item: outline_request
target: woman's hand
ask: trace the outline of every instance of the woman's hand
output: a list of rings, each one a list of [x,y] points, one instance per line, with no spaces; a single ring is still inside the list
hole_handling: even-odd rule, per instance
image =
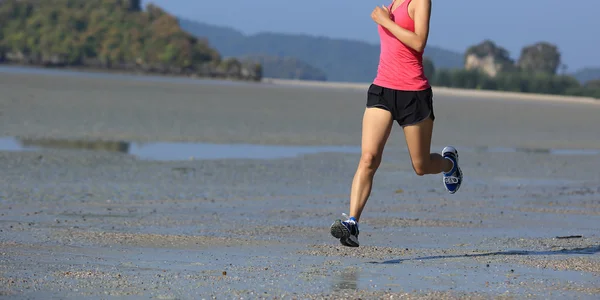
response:
[[[390,21],[391,21],[389,9],[385,6],[380,6],[382,7],[376,6],[371,15],[371,17],[376,23],[385,27],[385,24]]]
[[[373,11],[372,16],[373,20],[384,27],[400,41],[417,52],[423,52],[426,46],[429,34],[429,26],[431,14],[431,4],[432,0],[414,0],[410,3],[415,6],[414,17],[414,31],[410,31],[402,27],[391,20],[389,10],[384,7],[378,7]]]

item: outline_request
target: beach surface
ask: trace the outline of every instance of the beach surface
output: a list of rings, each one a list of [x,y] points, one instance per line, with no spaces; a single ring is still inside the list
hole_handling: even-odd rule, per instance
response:
[[[348,211],[350,185],[360,154],[361,119],[366,99],[366,88],[281,81],[250,83],[1,67],[0,72],[0,247],[0,297],[17,299],[138,297],[160,299],[370,299],[374,298],[435,299],[598,299],[600,292],[600,158],[599,102],[588,99],[474,92],[434,88],[436,121],[432,152],[450,144],[458,148],[465,180],[458,194],[446,194],[440,175],[415,176],[401,129],[395,125],[361,222],[360,248],[345,248],[329,235],[329,225]]]

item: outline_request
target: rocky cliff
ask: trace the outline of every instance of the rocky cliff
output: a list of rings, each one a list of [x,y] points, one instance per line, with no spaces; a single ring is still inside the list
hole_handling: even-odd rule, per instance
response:
[[[511,59],[507,50],[497,45],[493,42],[489,40],[486,40],[479,44],[471,47],[465,52],[465,70],[471,70],[476,69],[481,71],[492,77],[498,76],[498,73],[512,70],[514,67],[514,61]]]

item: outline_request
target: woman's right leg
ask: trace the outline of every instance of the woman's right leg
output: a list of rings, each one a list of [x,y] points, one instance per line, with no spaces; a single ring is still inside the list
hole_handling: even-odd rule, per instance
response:
[[[346,221],[336,220],[332,225],[330,229],[332,236],[339,239],[342,245],[352,247],[359,247],[358,237],[359,233],[358,225],[358,221],[370,194],[374,175],[381,162],[383,152],[385,144],[390,134],[393,122],[392,114],[388,111],[380,108],[366,108],[363,118],[361,150],[361,157],[352,182],[350,197],[350,216]]]
[[[366,108],[363,118],[362,130],[361,155],[356,172],[353,178],[350,197],[350,217],[354,217],[358,223],[358,221],[370,195],[374,176],[381,162],[384,148],[391,131],[393,122],[392,114],[387,110],[375,107],[371,108]]]

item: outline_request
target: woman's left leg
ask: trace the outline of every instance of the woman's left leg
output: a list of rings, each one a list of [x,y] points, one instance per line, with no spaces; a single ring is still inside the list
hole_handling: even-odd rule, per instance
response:
[[[426,119],[416,124],[410,125],[403,127],[408,148],[414,170],[417,175],[422,176],[428,174],[438,174],[444,172],[450,172],[453,167],[453,162],[450,160],[437,153],[431,153],[430,149],[434,122],[431,118],[426,118]]]
[[[430,149],[434,122],[432,118],[429,117],[424,120],[416,124],[408,125],[403,127],[407,145],[411,159],[413,168],[416,174],[420,176],[428,174],[436,174],[443,173],[444,184],[447,191],[453,194],[460,188],[462,181],[462,172],[458,164],[458,154],[455,148],[449,146],[444,148],[441,154],[435,153],[431,153]]]

